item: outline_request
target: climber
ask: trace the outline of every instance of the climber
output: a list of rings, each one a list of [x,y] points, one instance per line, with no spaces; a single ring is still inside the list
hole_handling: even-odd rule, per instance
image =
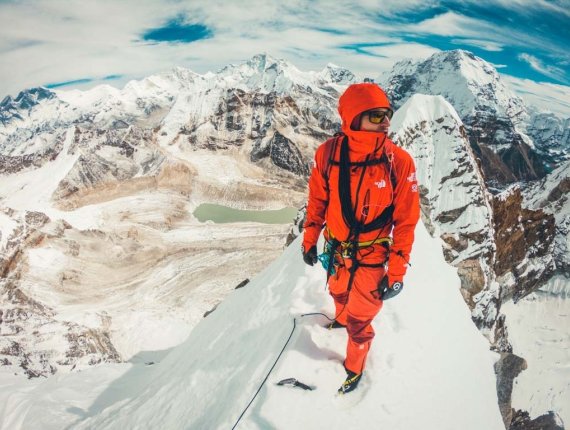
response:
[[[340,97],[338,109],[342,122],[342,132],[320,145],[316,151],[309,183],[309,192],[302,248],[303,260],[312,267],[320,258],[327,270],[329,291],[335,303],[335,318],[329,328],[347,328],[348,342],[344,364],[348,376],[338,391],[343,394],[354,390],[361,379],[374,333],[371,323],[382,307],[383,301],[401,292],[414,238],[414,230],[419,218],[419,195],[415,167],[412,157],[388,138],[388,131],[393,112],[385,92],[375,83],[351,84]],[[317,241],[324,227],[325,252],[317,257]],[[330,257],[330,267],[325,263]]]

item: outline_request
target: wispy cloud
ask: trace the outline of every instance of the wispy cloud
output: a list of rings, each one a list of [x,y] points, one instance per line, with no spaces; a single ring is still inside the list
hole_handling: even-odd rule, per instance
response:
[[[409,24],[402,30],[414,33],[420,33],[447,36],[479,36],[481,33],[481,29],[485,28],[489,29],[493,26],[485,22],[475,19],[451,11],[420,21],[422,22]]]
[[[544,63],[534,56],[526,53],[522,53],[517,57],[522,61],[528,63],[533,69],[545,75],[561,81],[566,81],[565,75],[565,71],[563,69],[549,65],[544,64]]]
[[[55,83],[50,83],[43,85],[47,88],[51,88],[51,89],[68,86],[73,85],[84,84],[88,83],[93,82],[93,79],[89,78],[81,78],[83,79],[78,79],[70,81],[59,82]]]
[[[217,70],[227,64],[242,61],[262,51],[286,59],[306,70],[319,70],[330,62],[349,68],[362,76],[375,76],[391,67],[394,61],[406,57],[423,58],[440,49],[466,48],[495,63],[506,65],[505,72],[512,73],[514,67],[523,65],[516,58],[531,49],[542,68],[525,69],[560,82],[564,62],[569,61],[563,34],[550,37],[547,31],[522,31],[516,20],[534,23],[530,11],[540,18],[540,11],[558,16],[562,5],[559,1],[493,0],[486,2],[471,0],[385,0],[380,3],[375,0],[332,2],[325,0],[291,0],[287,2],[268,2],[264,0],[194,0],[187,2],[176,0],[136,0],[84,2],[78,0],[23,1],[0,2],[0,97],[31,86],[78,81],[89,77],[92,81],[76,85],[96,85],[110,75],[118,75],[111,81],[118,86],[130,79],[139,78],[178,66],[188,67],[199,73]],[[513,16],[512,22],[502,17]],[[491,16],[492,7],[498,10]]]
[[[521,97],[531,106],[537,107],[543,111],[549,111],[565,118],[570,118],[570,86],[547,83],[538,83],[528,79],[523,79],[507,76],[505,78],[510,86]]]
[[[498,52],[503,50],[503,45],[499,43],[493,41],[476,39],[463,38],[461,39],[452,39],[451,42],[456,45],[467,45],[471,46],[478,47],[486,51]]]

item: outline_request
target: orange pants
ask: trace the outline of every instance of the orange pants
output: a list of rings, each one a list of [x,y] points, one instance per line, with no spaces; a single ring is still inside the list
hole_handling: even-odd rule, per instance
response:
[[[329,278],[329,291],[334,300],[336,310],[335,314],[337,322],[347,326],[348,338],[346,357],[344,365],[347,369],[360,374],[364,369],[367,356],[373,338],[375,334],[371,323],[382,307],[383,302],[378,298],[377,287],[384,274],[384,267],[369,267],[359,266],[354,274],[350,293],[347,289],[349,282],[352,263],[351,259],[344,259],[342,266],[335,265],[336,273]],[[369,253],[364,257],[358,258],[359,262],[367,264],[383,262],[386,254],[384,248],[379,249],[375,246],[375,252]]]

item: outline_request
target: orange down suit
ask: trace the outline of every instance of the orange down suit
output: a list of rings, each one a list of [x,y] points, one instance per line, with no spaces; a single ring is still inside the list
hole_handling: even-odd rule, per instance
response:
[[[356,241],[360,243],[372,241],[379,238],[391,236],[394,242],[389,251],[381,244],[359,248],[355,255],[357,266],[349,292],[350,269],[354,260],[336,255],[335,272],[328,280],[329,290],[336,307],[336,320],[347,327],[348,339],[345,367],[356,373],[362,373],[374,333],[371,322],[383,306],[377,292],[377,286],[385,274],[386,267],[389,284],[403,280],[414,238],[414,230],[419,218],[419,196],[414,161],[407,152],[393,143],[384,132],[356,131],[349,126],[360,113],[375,108],[389,108],[390,104],[384,92],[375,83],[362,83],[349,86],[340,99],[338,108],[342,121],[342,130],[348,139],[348,152],[350,163],[350,197],[354,216],[361,223],[369,223],[381,214],[388,206],[393,206],[393,212],[387,223],[377,230],[359,234]],[[342,137],[328,140],[317,148],[310,178],[306,220],[304,226],[303,250],[307,251],[316,244],[321,231],[326,223],[325,238],[333,237],[340,241],[354,241],[355,237],[343,215],[339,187],[339,165]],[[385,162],[363,166],[354,163],[381,158],[383,153]]]

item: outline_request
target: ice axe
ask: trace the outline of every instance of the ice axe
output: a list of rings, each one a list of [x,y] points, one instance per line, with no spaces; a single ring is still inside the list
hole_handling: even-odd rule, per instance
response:
[[[305,390],[313,390],[313,388],[301,382],[294,378],[287,378],[278,382],[277,385],[281,386],[286,385],[293,385],[293,386],[301,388]]]

